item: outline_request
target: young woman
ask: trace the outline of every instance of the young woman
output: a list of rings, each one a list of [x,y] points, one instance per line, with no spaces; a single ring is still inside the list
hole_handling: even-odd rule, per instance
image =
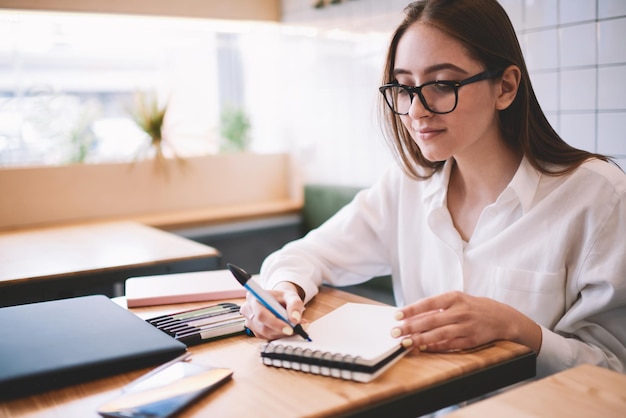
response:
[[[515,32],[506,14],[496,0],[423,0],[408,5],[405,19],[394,34],[388,52],[381,95],[386,133],[398,162],[374,186],[358,194],[355,199],[321,227],[271,255],[263,264],[261,275],[264,286],[272,290],[298,323],[305,306],[324,281],[333,285],[348,285],[366,281],[373,276],[392,274],[399,323],[390,332],[405,345],[432,352],[468,348],[503,338],[526,345],[538,353],[538,375],[545,375],[587,362],[624,372],[626,362],[626,175],[605,157],[569,147],[550,126],[538,104]],[[261,338],[273,339],[292,332],[250,297],[242,308],[249,327]]]

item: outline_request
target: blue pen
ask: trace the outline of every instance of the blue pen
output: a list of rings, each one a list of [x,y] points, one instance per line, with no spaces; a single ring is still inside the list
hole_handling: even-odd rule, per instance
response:
[[[251,275],[241,268],[231,264],[227,264],[227,267],[238,281],[264,306],[273,314],[278,318],[288,324],[294,331],[298,335],[299,335],[308,341],[312,341],[300,324],[294,325],[288,318],[287,310],[269,293],[254,281],[250,280]]]

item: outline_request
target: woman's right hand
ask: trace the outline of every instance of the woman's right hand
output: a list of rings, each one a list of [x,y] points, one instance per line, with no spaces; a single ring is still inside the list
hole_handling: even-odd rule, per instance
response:
[[[245,326],[254,332],[255,336],[268,340],[272,340],[288,336],[293,335],[293,329],[287,324],[275,316],[266,308],[249,292],[246,294],[246,301],[239,310],[246,319]],[[294,325],[302,322],[304,327],[307,321],[302,321],[302,314],[305,309],[304,304],[299,294],[297,287],[293,283],[285,282],[281,282],[272,290],[268,290],[286,309],[290,320]]]

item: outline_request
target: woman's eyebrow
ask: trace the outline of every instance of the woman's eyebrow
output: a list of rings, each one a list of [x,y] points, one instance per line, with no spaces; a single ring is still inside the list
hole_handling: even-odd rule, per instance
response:
[[[440,64],[436,64],[432,66],[426,68],[425,73],[426,74],[428,74],[444,70],[451,70],[457,72],[463,73],[464,74],[468,74],[468,72],[462,68],[455,65],[451,63],[442,63]]]
[[[450,70],[464,74],[468,74],[468,72],[460,67],[457,66],[451,63],[442,63],[429,66],[424,70],[424,74],[429,74],[444,70]],[[412,74],[412,72],[408,70],[401,68],[395,68],[393,72],[394,76],[406,74]]]

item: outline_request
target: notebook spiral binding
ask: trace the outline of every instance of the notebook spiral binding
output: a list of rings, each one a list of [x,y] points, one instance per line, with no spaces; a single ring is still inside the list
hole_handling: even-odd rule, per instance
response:
[[[358,362],[359,357],[337,353],[325,352],[286,345],[276,345],[264,344],[261,348],[261,358],[264,365],[288,369],[349,380],[355,380],[355,373],[361,372],[365,372],[365,366],[359,365]]]

